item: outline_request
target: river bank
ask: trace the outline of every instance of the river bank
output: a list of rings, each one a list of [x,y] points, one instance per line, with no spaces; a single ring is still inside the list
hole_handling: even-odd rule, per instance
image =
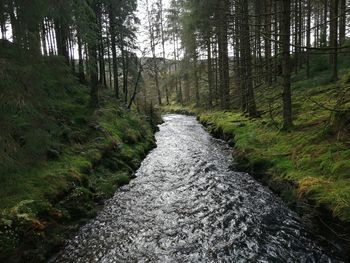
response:
[[[92,125],[91,132],[83,135],[90,137],[86,141],[63,147],[55,159],[38,164],[27,172],[22,172],[20,176],[16,176],[16,188],[23,187],[23,191],[10,192],[11,188],[9,180],[4,182],[8,189],[2,189],[1,198],[6,205],[2,204],[0,223],[0,237],[1,244],[0,259],[9,262],[43,262],[63,245],[65,240],[89,219],[95,216],[102,207],[105,200],[109,199],[118,187],[127,184],[130,180],[149,150],[155,147],[152,128],[143,117],[108,104],[97,111],[93,123],[88,121],[87,126]],[[83,131],[75,135],[82,139]]]
[[[133,110],[127,110],[123,103],[113,97],[113,90],[101,90],[99,108],[89,108],[89,86],[80,84],[62,57],[34,57],[27,55],[19,56],[16,47],[9,46],[0,50],[1,65],[0,78],[0,125],[1,129],[0,140],[0,262],[44,262],[63,245],[65,240],[77,230],[85,222],[96,215],[103,205],[104,201],[111,197],[118,187],[128,183],[146,155],[155,145],[154,139],[155,121],[144,115]]]
[[[207,127],[208,131],[216,137],[227,141],[234,149],[233,155],[235,162],[235,169],[239,171],[248,172],[261,182],[266,185],[277,194],[295,211],[300,215],[304,223],[323,245],[331,249],[337,254],[342,253],[344,258],[348,258],[350,251],[349,232],[350,228],[349,217],[349,199],[344,198],[349,192],[348,183],[346,179],[349,170],[335,168],[347,163],[347,154],[346,142],[340,142],[336,144],[320,137],[322,132],[319,126],[297,127],[293,131],[285,132],[277,130],[269,125],[265,119],[249,119],[241,114],[227,111],[208,111],[191,107],[170,106],[162,110],[169,112],[183,113],[185,111],[189,114],[195,115],[202,124]],[[333,169],[326,166],[326,164],[331,165]],[[333,151],[331,156],[329,151]]]
[[[278,197],[247,174],[231,170],[233,159],[230,153],[232,149],[224,142],[213,138],[194,117],[175,114],[163,115],[164,121],[156,135],[157,146],[143,161],[135,179],[115,193],[98,215],[79,230],[77,234],[68,241],[66,246],[49,263],[107,262],[105,263],[124,262],[283,262],[287,259],[291,262],[340,262],[338,257],[319,246],[300,221],[297,215]]]

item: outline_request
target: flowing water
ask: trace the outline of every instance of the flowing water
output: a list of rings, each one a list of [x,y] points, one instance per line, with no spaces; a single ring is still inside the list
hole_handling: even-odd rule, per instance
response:
[[[69,241],[66,246],[51,262],[72,262],[76,263],[97,262],[107,263],[118,262],[339,262],[328,257],[322,249],[318,247],[304,229],[297,215],[269,190],[257,182],[248,174],[235,172],[230,169],[233,161],[231,155],[231,151],[225,143],[210,136],[194,117],[172,114],[164,116],[164,122],[160,127],[160,131],[156,134],[157,146],[145,159],[137,173],[137,177],[130,184],[119,189],[111,200],[107,202],[97,217],[80,229],[76,236]]]

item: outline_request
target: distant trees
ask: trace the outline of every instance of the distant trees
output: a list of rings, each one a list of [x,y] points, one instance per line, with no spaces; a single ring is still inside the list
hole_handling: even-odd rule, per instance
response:
[[[267,99],[271,103],[280,105],[279,113],[282,118],[283,127],[288,128],[293,125],[293,116],[291,80],[292,73],[305,72],[307,78],[312,77],[312,63],[314,54],[329,54],[332,68],[331,80],[338,80],[338,54],[346,48],[347,32],[349,28],[348,17],[350,3],[345,0],[321,0],[317,1],[307,0],[259,0],[219,0],[215,1],[183,0],[176,3],[172,2],[172,7],[169,11],[168,22],[174,18],[174,5],[177,9],[176,30],[172,30],[174,40],[180,34],[182,52],[175,47],[174,60],[177,66],[175,69],[180,77],[178,83],[185,82],[185,102],[208,107],[219,107],[223,109],[237,108],[252,118],[260,115],[255,93],[258,89],[271,90],[279,96],[271,96],[268,91],[258,100]],[[178,64],[179,54],[183,52],[184,63]],[[179,90],[177,83],[177,95]],[[175,25],[173,21],[169,24]]]
[[[338,55],[345,51],[349,27],[349,0],[247,0],[170,0],[170,6],[164,7],[163,0],[145,0],[147,39],[150,48],[149,57],[144,59],[145,66],[143,72],[148,73],[150,93],[145,89],[142,96],[146,103],[146,94],[151,93],[151,104],[169,103],[173,100],[180,104],[193,103],[198,106],[217,107],[224,109],[238,109],[252,118],[260,115],[259,100],[268,99],[274,105],[278,99],[279,113],[283,120],[284,128],[293,124],[292,105],[291,74],[305,72],[307,78],[312,76],[313,56],[319,54],[329,55],[332,72],[330,80],[338,80]],[[58,55],[64,57],[66,62],[83,83],[89,82],[91,87],[91,105],[95,107],[99,104],[99,89],[107,85],[114,89],[114,95],[128,106],[131,101],[139,101],[129,88],[139,81],[135,50],[135,25],[140,21],[135,15],[137,0],[63,0],[59,1],[37,0],[30,1],[4,0],[0,4],[0,26],[2,38],[8,38],[21,48],[35,55]],[[270,92],[263,93],[264,99],[256,95],[259,88]],[[269,93],[279,93],[272,97]]]

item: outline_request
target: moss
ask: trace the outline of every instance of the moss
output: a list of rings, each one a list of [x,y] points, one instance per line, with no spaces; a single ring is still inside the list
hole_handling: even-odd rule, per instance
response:
[[[0,103],[5,106],[0,108],[0,125],[4,136],[0,136],[0,162],[5,165],[0,166],[0,179],[2,184],[0,190],[0,262],[10,259],[14,262],[44,262],[53,249],[61,245],[66,237],[80,224],[95,214],[103,201],[114,193],[117,187],[128,183],[131,175],[138,166],[145,155],[154,145],[153,128],[143,115],[125,109],[107,93],[102,93],[100,109],[92,110],[87,107],[89,97],[88,88],[78,84],[74,76],[70,76],[70,69],[59,58],[52,57],[37,61],[23,61],[17,65],[9,60],[0,75],[5,81],[0,83],[1,98]],[[57,155],[52,161],[47,158],[47,150],[53,150]],[[35,92],[36,96],[27,96],[26,89]],[[16,101],[24,94],[23,103]],[[34,80],[28,80],[31,76],[35,76]],[[21,80],[12,78],[17,75]],[[3,104],[3,99],[9,102]],[[7,73],[3,77],[2,72]],[[7,114],[1,114],[2,110]]]
[[[348,85],[348,71],[342,71],[346,73],[339,82],[330,84],[324,75],[316,75],[313,79],[305,80],[305,76],[295,76],[293,85],[295,106],[294,117],[294,128],[288,131],[282,131],[276,128],[281,121],[279,116],[275,116],[275,124],[271,126],[271,120],[269,114],[264,114],[258,119],[249,119],[237,112],[189,108],[188,111],[198,116],[199,121],[205,125],[210,133],[217,137],[225,139],[235,147],[234,156],[239,170],[257,174],[265,173],[271,175],[266,180],[271,182],[274,188],[291,204],[299,198],[305,198],[319,207],[325,208],[332,212],[333,216],[350,223],[350,184],[346,181],[350,175],[350,169],[349,131],[347,127],[347,111],[343,112],[342,118],[336,118],[326,109],[304,98],[309,96],[315,101],[331,108],[337,103],[338,91],[345,90]],[[262,112],[268,112],[268,106],[261,98],[265,97],[257,94],[257,103]],[[172,111],[173,106],[165,108],[165,111]],[[276,102],[274,107],[281,107],[280,102]],[[187,110],[187,108],[181,107],[182,110]],[[285,186],[282,182],[288,182]],[[271,90],[272,94],[277,92]]]

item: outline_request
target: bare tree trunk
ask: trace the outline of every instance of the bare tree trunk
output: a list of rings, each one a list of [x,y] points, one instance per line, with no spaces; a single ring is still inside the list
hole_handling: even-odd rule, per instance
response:
[[[279,37],[279,23],[278,25],[279,17],[279,6],[277,1],[274,1],[274,14],[275,12],[274,19],[274,82],[277,82],[278,68],[278,55],[279,49],[278,45]]]
[[[128,98],[128,54],[126,50],[125,49],[124,44],[122,38],[121,40],[121,53],[122,59],[123,77],[123,85],[124,101],[126,105]]]
[[[84,70],[84,60],[82,46],[82,42],[81,37],[79,31],[77,35],[78,49],[78,57],[79,55],[78,62],[78,70],[79,80],[81,83],[85,83],[86,81]]]
[[[69,54],[67,45],[68,37],[68,26],[58,20],[57,19],[54,23],[55,27],[56,43],[57,50],[57,54],[60,56],[64,56],[66,60],[67,64],[69,64]]]
[[[227,0],[219,0],[218,13],[217,15],[220,15],[220,17],[217,17],[218,21],[218,33],[219,55],[219,61],[220,83],[220,87],[219,91],[220,91],[221,106],[224,110],[229,108],[229,74],[228,51],[227,28],[227,23],[229,7],[229,4]]]
[[[151,19],[151,13],[149,9],[149,4],[148,0],[146,0],[147,18],[148,18],[149,34],[150,38],[152,55],[153,63],[153,67],[155,83],[156,88],[157,92],[158,102],[159,105],[162,105],[162,101],[160,88],[159,83],[159,72],[156,54],[155,39],[155,35]]]
[[[330,0],[322,0],[324,1],[324,5],[323,20],[322,22],[323,24],[321,32],[321,41],[320,46],[322,47],[326,47],[327,45],[327,37],[328,21],[327,23],[328,17],[328,1]]]
[[[47,32],[46,28],[45,19],[44,19],[41,24],[41,35],[42,43],[43,53],[46,57],[48,54],[47,47],[46,34],[47,36],[46,30]]]
[[[195,48],[194,52],[193,61],[194,70],[195,88],[195,94],[196,106],[199,106],[200,104],[199,86],[198,66],[198,60],[196,48]]]
[[[256,105],[254,95],[253,85],[252,78],[252,61],[251,52],[250,37],[249,20],[248,1],[241,1],[242,7],[242,37],[241,41],[243,50],[242,51],[245,68],[244,70],[245,76],[246,100],[247,98],[247,111],[249,116],[253,117],[257,115]]]
[[[299,73],[298,72],[299,58],[300,54],[299,41],[299,16],[301,15],[298,11],[298,7],[300,3],[300,1],[295,1],[294,4],[294,33],[293,31],[294,39],[294,64],[293,62],[294,70],[295,74]]]
[[[99,4],[97,4],[97,16],[98,36],[98,48],[99,68],[99,81],[102,86],[106,86],[106,76],[105,63],[105,59],[104,55],[105,55],[104,51],[104,46],[102,33],[103,29],[102,14],[102,7],[100,2]]]
[[[212,93],[213,87],[213,74],[212,63],[211,44],[210,33],[208,33],[207,40],[206,39],[207,53],[207,65],[208,83],[208,107],[211,108],[212,106],[212,99],[213,91]]]
[[[306,37],[307,44],[306,65],[306,72],[307,78],[310,78],[310,49],[311,45],[310,41],[311,33],[311,0],[307,0],[307,27],[306,32],[307,36]]]
[[[141,78],[143,67],[142,69],[141,58],[139,62],[139,66],[138,73],[134,88],[133,93],[128,104],[127,108],[130,109],[135,99],[137,94],[137,90],[138,88],[139,82]]]
[[[117,49],[116,40],[116,29],[115,27],[116,23],[114,14],[113,10],[113,6],[111,4],[110,9],[109,17],[110,27],[111,45],[112,53],[112,57],[113,77],[113,83],[115,96],[118,100],[120,97],[119,92],[119,88],[118,69],[117,52],[116,47]]]
[[[47,22],[47,27],[49,31],[49,51],[50,55],[54,55],[55,53],[55,44],[54,37],[53,33],[54,35],[54,30],[52,30],[52,22],[51,24],[48,20]]]
[[[292,119],[292,110],[291,89],[291,85],[290,52],[290,20],[291,0],[282,0],[281,3],[282,14],[281,19],[282,50],[283,57],[282,60],[283,94],[283,128],[288,129],[293,124]]]
[[[167,72],[166,63],[165,44],[164,27],[163,22],[164,24],[163,17],[163,5],[162,0],[159,0],[160,5],[160,23],[161,35],[162,49],[163,61],[165,69],[164,68],[165,72]],[[165,89],[166,103],[169,104],[169,100],[168,87],[166,83],[164,89]]]
[[[332,73],[331,80],[334,81],[338,80],[338,58],[337,54],[338,44],[338,1],[340,0],[331,0],[330,15],[331,20],[330,25],[330,37],[331,47],[334,48],[330,58],[332,65]]]
[[[99,103],[99,96],[98,81],[98,77],[97,58],[97,45],[89,45],[89,60],[90,80],[90,88],[91,86],[90,93],[90,106],[94,108],[98,107]]]
[[[271,40],[270,42],[271,34],[271,0],[265,0],[265,14],[266,12],[265,19],[265,33],[267,37],[264,42],[265,44],[265,58],[266,68],[265,72],[266,76],[266,82],[269,86],[270,85],[272,84],[271,67]]]
[[[215,105],[218,105],[219,93],[218,89],[219,77],[218,57],[217,37],[216,35],[215,40],[216,40],[214,44],[213,42],[214,47],[215,61]]]
[[[340,0],[340,11],[339,28],[339,44],[342,45],[344,44],[346,36],[346,0]]]

